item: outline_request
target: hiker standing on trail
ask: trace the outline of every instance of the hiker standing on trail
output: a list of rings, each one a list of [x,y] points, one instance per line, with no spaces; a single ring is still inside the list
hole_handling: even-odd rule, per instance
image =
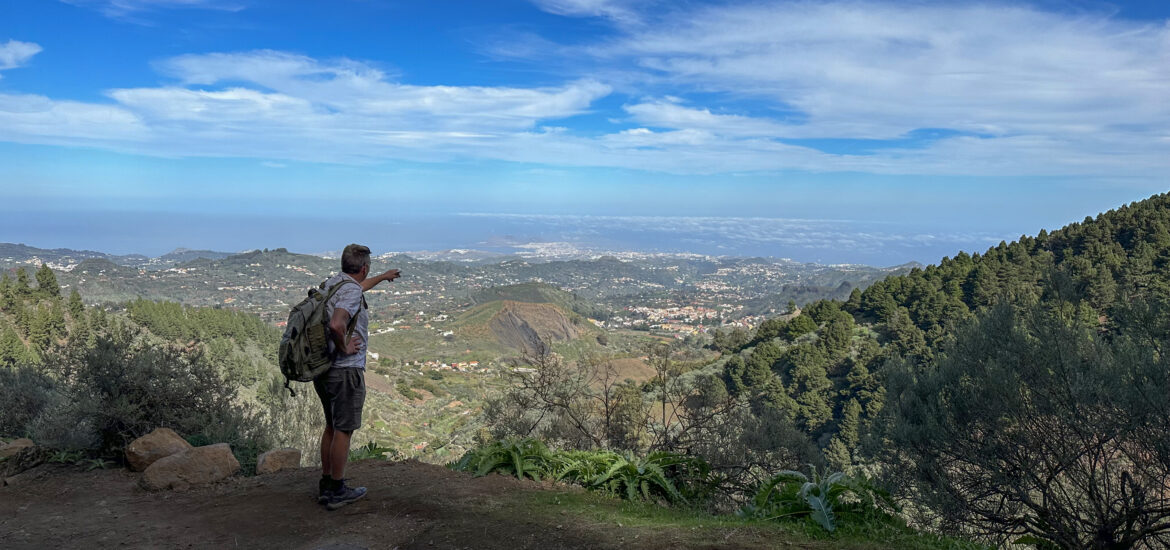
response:
[[[322,477],[319,484],[319,502],[334,510],[364,497],[366,493],[366,487],[347,487],[344,477],[352,433],[361,426],[362,410],[366,393],[364,380],[368,334],[368,320],[367,307],[363,293],[383,281],[392,281],[400,276],[399,270],[393,269],[372,277],[368,276],[370,265],[370,248],[351,243],[343,251],[341,262],[342,272],[335,275],[325,283],[325,288],[341,285],[326,304],[331,339],[330,350],[334,355],[332,367],[312,381],[323,406],[326,424],[321,443]]]

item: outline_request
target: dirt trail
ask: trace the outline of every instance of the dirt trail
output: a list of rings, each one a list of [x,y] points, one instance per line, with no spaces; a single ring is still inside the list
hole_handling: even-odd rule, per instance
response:
[[[652,530],[601,525],[554,510],[535,512],[532,504],[537,491],[568,492],[575,488],[549,487],[495,475],[481,478],[414,461],[393,463],[371,460],[351,464],[348,473],[355,483],[370,488],[367,498],[334,512],[328,512],[314,500],[319,471],[309,468],[250,478],[235,478],[216,485],[184,492],[148,492],[137,486],[140,475],[123,470],[83,472],[74,467],[40,466],[42,478],[0,489],[0,541],[3,548],[255,548],[351,550],[368,548],[433,549],[679,548],[681,543]],[[700,548],[740,547],[734,544],[700,544]]]

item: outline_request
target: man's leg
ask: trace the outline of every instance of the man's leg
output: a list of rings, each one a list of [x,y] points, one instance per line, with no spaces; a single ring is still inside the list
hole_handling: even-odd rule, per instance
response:
[[[329,467],[328,474],[335,480],[343,480],[344,474],[347,463],[352,433],[352,431],[337,430],[333,430],[332,445],[330,450]]]
[[[353,431],[361,427],[361,415],[365,396],[364,373],[361,369],[345,368],[333,370],[338,371],[336,377],[337,386],[335,394],[337,398],[333,409],[333,435],[330,448],[329,467],[331,491],[325,503],[327,509],[334,510],[364,497],[366,493],[366,487],[347,487],[343,480],[346,468]]]
[[[330,476],[332,471],[331,464],[333,442],[336,432],[332,427],[327,426],[323,432],[320,447],[320,453],[322,465],[322,476]]]

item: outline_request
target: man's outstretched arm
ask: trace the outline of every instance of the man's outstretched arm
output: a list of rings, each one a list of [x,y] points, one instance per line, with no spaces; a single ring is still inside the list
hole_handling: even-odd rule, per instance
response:
[[[384,273],[364,279],[360,284],[361,284],[363,292],[371,289],[379,283],[383,281],[392,281],[400,276],[399,269],[390,269]]]

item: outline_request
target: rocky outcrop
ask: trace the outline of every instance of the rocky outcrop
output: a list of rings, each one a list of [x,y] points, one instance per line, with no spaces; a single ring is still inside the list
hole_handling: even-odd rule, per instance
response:
[[[265,452],[258,457],[256,471],[257,475],[272,473],[287,469],[295,469],[300,467],[301,453],[300,449],[290,448],[284,448],[282,449],[276,449]]]
[[[0,458],[6,458],[14,456],[26,449],[35,447],[35,443],[29,439],[21,438],[10,442],[0,447]]]
[[[228,444],[221,443],[200,447],[196,447],[159,459],[147,468],[141,481],[144,487],[154,490],[172,489],[181,491],[193,486],[206,485],[227,478],[239,470],[240,464],[233,455]]]
[[[557,306],[550,304],[524,303],[507,301],[496,315],[489,321],[489,327],[499,342],[510,347],[521,350],[531,348],[534,342],[541,341],[555,342],[576,339],[581,332]]]
[[[152,464],[160,459],[192,448],[192,446],[171,429],[159,427],[148,434],[133,441],[126,449],[127,464],[132,471],[144,471]]]
[[[3,484],[7,486],[14,486],[36,481],[43,479],[49,475],[45,465],[41,465],[24,471],[18,474],[4,478]]]

